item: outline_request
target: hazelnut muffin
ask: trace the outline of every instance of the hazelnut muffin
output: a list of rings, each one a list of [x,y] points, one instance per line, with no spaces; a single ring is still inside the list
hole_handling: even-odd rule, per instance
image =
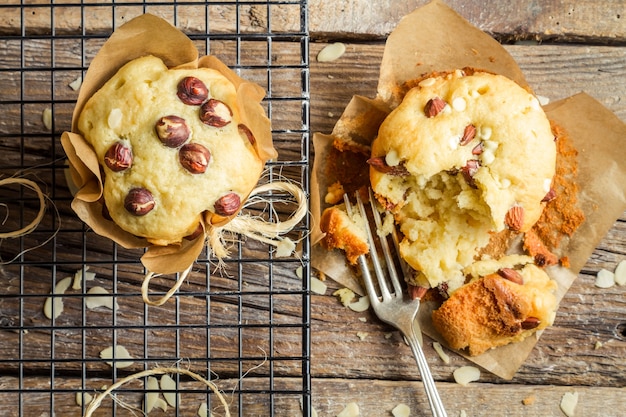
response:
[[[209,68],[169,69],[158,57],[146,56],[127,63],[88,100],[78,119],[78,130],[95,150],[104,180],[103,198],[104,210],[113,221],[124,230],[157,245],[176,243],[198,231],[206,212],[212,214],[213,223],[237,213],[243,202],[257,183],[264,165],[255,148],[255,138],[249,128],[242,124],[236,90],[232,83],[217,71]]]
[[[458,287],[465,281],[461,270],[474,261],[479,249],[487,245],[493,233],[508,229],[514,232],[526,232],[540,217],[555,171],[556,149],[550,124],[537,99],[530,93],[505,76],[467,69],[433,75],[423,79],[410,89],[399,106],[384,120],[372,145],[372,157],[369,161],[371,184],[377,199],[393,214],[403,236],[400,246],[401,255],[417,273],[414,284],[432,288],[443,282]]]

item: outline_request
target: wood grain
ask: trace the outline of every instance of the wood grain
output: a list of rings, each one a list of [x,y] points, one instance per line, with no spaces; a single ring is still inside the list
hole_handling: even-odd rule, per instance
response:
[[[0,353],[0,415],[82,415],[82,409],[74,404],[76,391],[91,391],[112,383],[113,372],[99,357],[99,351],[115,342],[128,348],[136,363],[116,376],[159,365],[173,365],[183,357],[185,366],[205,375],[209,367],[230,399],[235,412],[244,405],[245,415],[300,415],[300,389],[305,336],[299,322],[303,314],[302,283],[295,273],[300,261],[269,262],[267,246],[250,241],[235,247],[234,256],[220,276],[206,252],[175,299],[161,307],[145,307],[138,292],[145,272],[138,261],[141,251],[123,250],[87,230],[69,208],[71,198],[61,167],[63,152],[55,138],[68,127],[77,93],[67,86],[85,69],[115,25],[146,11],[165,17],[193,36],[201,53],[211,52],[230,65],[243,67],[241,75],[263,85],[271,93],[268,100],[282,161],[303,161],[301,135],[290,133],[302,128],[304,96],[291,102],[282,98],[300,94],[302,79],[283,69],[301,65],[302,44],[292,42],[221,39],[221,35],[233,33],[238,15],[239,30],[251,38],[265,30],[269,20],[275,32],[286,36],[299,30],[300,17],[293,5],[265,6],[233,3],[161,5],[115,4],[84,1],[84,9],[42,0],[31,6],[3,7],[0,22],[0,104],[0,150],[4,158],[0,175],[12,175],[16,170],[55,161],[54,169],[39,169],[34,176],[53,197],[60,217],[51,211],[36,232],[20,241],[22,246],[0,244],[0,255],[4,260],[47,239],[63,224],[55,238],[14,264],[0,266]],[[452,371],[471,362],[453,353],[449,365],[441,361],[426,338],[424,348],[450,416],[466,415],[558,416],[560,399],[565,392],[579,392],[577,415],[621,417],[626,383],[626,287],[595,288],[595,275],[602,267],[611,270],[626,257],[626,212],[601,241],[561,305],[554,326],[548,329],[513,380],[505,382],[484,371],[480,380],[464,388],[453,382]],[[451,0],[447,3],[477,26],[503,41],[540,40],[505,46],[520,65],[537,94],[556,100],[585,90],[626,122],[626,25],[621,2],[612,0],[569,2],[500,2],[487,8],[482,2]],[[320,415],[333,416],[352,400],[359,404],[363,416],[387,415],[400,401],[409,405],[413,415],[428,415],[425,397],[411,353],[397,331],[377,320],[371,312],[356,313],[342,306],[331,293],[340,286],[329,280],[327,294],[311,296],[311,370],[313,405]],[[384,39],[403,15],[426,2],[421,0],[352,0],[341,2],[309,1],[310,36],[310,131],[328,133],[353,95],[375,96]],[[114,293],[119,310],[87,309],[83,301],[85,290],[69,290],[64,297],[64,311],[54,323],[44,317],[41,308],[54,282],[71,275],[85,263],[98,275],[87,287],[99,285]],[[36,201],[16,188],[0,192],[13,212],[25,213],[22,219],[11,217],[0,226],[0,231],[20,224],[36,214]],[[338,61],[320,64],[314,59],[327,40],[346,42],[347,51]],[[207,394],[192,392],[198,386],[185,380],[180,386],[188,390],[181,415],[194,415]],[[54,132],[45,131],[41,119],[42,109],[54,103]],[[139,407],[142,400],[140,383],[123,394],[124,401]],[[171,285],[173,277],[159,277],[150,288],[160,295]],[[112,404],[108,400],[97,415],[111,415]],[[271,80],[264,65],[269,59],[273,68]],[[297,168],[287,176],[298,179],[303,173]],[[208,30],[214,37],[207,46],[203,38]],[[118,406],[117,415],[132,415]],[[521,404],[526,398],[535,398],[532,405]],[[81,43],[81,34],[94,35]],[[20,40],[22,26],[28,39]]]
[[[166,19],[187,33],[219,35],[236,31],[245,34],[263,33],[271,20],[272,31],[276,33],[294,33],[300,30],[299,4],[278,4],[272,7],[262,4],[216,3],[207,8],[200,2],[194,1],[175,6],[171,3],[146,5],[117,4],[113,12],[110,6],[90,1],[84,2],[82,11],[73,5],[50,5],[49,1],[44,0],[32,3],[21,11],[18,3],[4,9],[0,34],[20,34],[23,27],[27,35],[65,34],[84,32],[91,35],[107,35],[113,23],[115,28],[146,11]],[[573,3],[553,0],[530,3],[520,0],[487,5],[480,1],[449,0],[444,2],[473,24],[503,42],[526,40],[620,44],[626,43],[626,18],[622,2],[614,0],[586,0]],[[308,2],[310,35],[315,39],[375,40],[385,38],[404,15],[425,4],[428,0],[353,0],[334,2],[312,0]]]

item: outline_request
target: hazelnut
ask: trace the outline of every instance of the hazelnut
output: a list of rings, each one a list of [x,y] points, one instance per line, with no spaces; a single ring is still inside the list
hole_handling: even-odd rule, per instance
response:
[[[522,275],[517,271],[511,268],[502,268],[497,271],[498,275],[507,280],[520,285],[523,285],[524,281]]]
[[[480,162],[477,160],[468,160],[465,166],[461,168],[461,172],[466,181],[471,187],[476,188],[476,185],[473,178],[476,173],[480,167]]]
[[[369,165],[377,171],[382,173],[391,175],[404,177],[410,175],[409,171],[408,171],[404,165],[400,164],[395,166],[391,166],[387,164],[385,157],[372,157],[366,161]]]
[[[198,223],[198,225],[194,231],[190,235],[184,236],[184,239],[190,241],[192,241],[199,237],[204,231],[204,229],[201,223]]]
[[[137,187],[130,190],[124,201],[124,208],[131,214],[137,216],[142,216],[147,214],[154,209],[156,203],[150,191],[144,188]]]
[[[200,174],[205,172],[210,161],[211,155],[210,151],[203,145],[196,143],[190,143],[181,147],[179,151],[179,159],[180,163],[186,170],[192,174]]]
[[[519,232],[522,228],[524,224],[524,207],[517,205],[515,205],[509,209],[505,216],[504,222],[507,227],[511,230],[515,232]]]
[[[475,126],[470,124],[465,127],[464,132],[460,141],[460,145],[464,146],[465,145],[469,144],[474,138],[476,134],[476,128]]]
[[[177,86],[177,95],[182,102],[189,105],[201,105],[208,97],[208,90],[205,84],[198,78],[189,76],[182,79]]]
[[[256,138],[254,136],[252,132],[247,126],[243,124],[239,124],[238,127],[239,134],[245,136],[250,143],[250,144],[254,146],[256,142]]]
[[[122,142],[116,142],[109,148],[104,156],[104,162],[108,168],[115,172],[119,172],[128,169],[132,164],[133,159],[133,155],[131,149]]]
[[[479,142],[472,150],[472,154],[475,155],[479,155],[483,153],[484,149],[483,142]]]
[[[231,192],[221,197],[215,202],[214,207],[217,214],[225,216],[229,216],[236,213],[240,207],[241,201],[239,196],[235,193]]]
[[[429,118],[433,117],[440,113],[446,107],[447,103],[442,99],[438,97],[436,97],[429,100],[424,107],[424,111],[425,115]]]
[[[528,317],[522,322],[521,323],[521,328],[525,330],[528,330],[533,329],[539,326],[541,322],[538,318],[534,317]]]
[[[227,104],[219,100],[211,98],[201,106],[200,113],[200,120],[205,124],[214,127],[220,128],[229,124],[232,119],[232,111]]]
[[[190,135],[190,130],[183,118],[173,115],[169,115],[161,118],[156,122],[155,129],[156,133],[160,141],[166,146],[172,148],[177,148],[187,141]]]
[[[549,202],[555,199],[556,197],[556,192],[554,188],[550,188],[550,189],[548,192],[541,201],[542,202]]]

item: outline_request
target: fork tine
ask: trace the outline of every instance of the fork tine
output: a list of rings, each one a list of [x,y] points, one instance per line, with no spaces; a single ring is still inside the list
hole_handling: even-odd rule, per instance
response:
[[[380,295],[383,301],[390,300],[391,296],[385,280],[385,276],[381,265],[372,232],[369,222],[366,210],[358,192],[357,191],[356,198],[357,206],[362,217],[370,251],[370,259],[377,279],[378,287],[380,291]],[[366,281],[366,286],[373,291],[370,292],[370,298],[376,298],[376,300],[370,300],[376,303],[378,300],[376,295],[377,293],[375,287],[371,278],[371,274],[364,274],[364,278],[366,278],[370,281],[369,285]],[[365,258],[363,255],[363,262],[365,262]],[[369,270],[366,265],[365,270]]]
[[[395,266],[395,262],[390,251],[388,241],[386,237],[380,237],[379,241],[387,264],[390,279],[393,286],[396,297],[402,297],[402,288],[398,274]],[[377,230],[382,230],[382,223],[380,213],[376,205],[376,201],[370,187],[369,192],[369,198],[374,220]],[[396,253],[398,253],[398,246],[396,246]],[[394,242],[395,245],[397,241],[397,236],[395,236],[396,240]]]
[[[373,282],[369,267],[365,255],[360,255],[358,258],[359,267],[361,271],[363,280],[372,305],[374,307],[380,303],[380,302],[377,296],[377,292]],[[344,201],[348,215],[352,216],[354,211],[351,203],[347,194],[344,194]],[[366,234],[368,230],[369,232],[369,227],[366,225]],[[367,224],[367,218],[364,218],[364,223]],[[368,244],[370,244],[370,240],[368,236]],[[370,252],[372,251],[371,244],[370,246]],[[373,249],[375,254],[375,247],[374,249]]]

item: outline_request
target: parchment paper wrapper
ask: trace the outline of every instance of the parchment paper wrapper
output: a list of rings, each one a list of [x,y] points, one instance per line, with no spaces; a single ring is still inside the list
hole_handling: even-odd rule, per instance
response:
[[[266,92],[258,85],[242,79],[214,56],[205,56],[199,58],[197,49],[188,37],[164,20],[153,15],[144,14],[128,22],[115,31],[104,44],[91,63],[82,83],[72,119],[72,131],[63,133],[61,141],[69,161],[71,178],[78,190],[72,203],[72,207],[79,217],[97,233],[111,239],[125,248],[148,248],[141,260],[148,270],[155,273],[166,274],[184,271],[194,262],[204,246],[204,235],[192,241],[184,240],[179,244],[164,246],[151,245],[146,239],[134,236],[102,217],[100,203],[103,187],[99,164],[94,150],[78,132],[77,127],[78,118],[88,99],[99,89],[124,65],[134,59],[148,55],[159,57],[168,68],[186,68],[191,69],[200,67],[213,68],[229,79],[237,89],[237,100],[243,123],[251,129],[256,139],[256,149],[259,156],[264,162],[278,155],[272,144],[270,123],[260,103]],[[233,217],[217,219],[207,211],[204,217],[206,225],[223,225]]]
[[[324,173],[328,153],[335,138],[349,139],[362,144],[369,144],[376,136],[379,125],[391,109],[399,105],[403,93],[401,87],[403,83],[434,71],[445,71],[466,67],[482,69],[507,76],[523,86],[528,87],[521,70],[510,55],[499,43],[472,25],[441,2],[434,1],[404,17],[388,39],[382,59],[377,98],[353,97],[330,135],[316,133],[314,137],[315,157],[312,179],[312,209],[315,228],[312,232],[313,244],[317,243],[323,236],[319,228],[319,219],[325,206],[324,199],[329,184]],[[598,102],[584,92],[545,106],[547,115],[567,132],[578,152],[579,204],[587,219],[570,239],[563,240],[556,253],[559,257],[568,256],[571,263],[570,269],[557,266],[547,268],[547,272],[559,285],[557,298],[560,302],[599,242],[626,208],[626,125]],[[506,379],[511,379],[530,353],[540,336],[539,332],[521,342],[493,349],[481,355],[468,358],[494,374]],[[318,244],[312,250],[312,265],[336,281],[362,295],[364,292],[352,269],[347,266],[343,252],[337,250],[329,252]],[[435,303],[425,303],[420,310],[419,319],[423,332],[444,344],[445,342],[432,326],[431,315]]]

